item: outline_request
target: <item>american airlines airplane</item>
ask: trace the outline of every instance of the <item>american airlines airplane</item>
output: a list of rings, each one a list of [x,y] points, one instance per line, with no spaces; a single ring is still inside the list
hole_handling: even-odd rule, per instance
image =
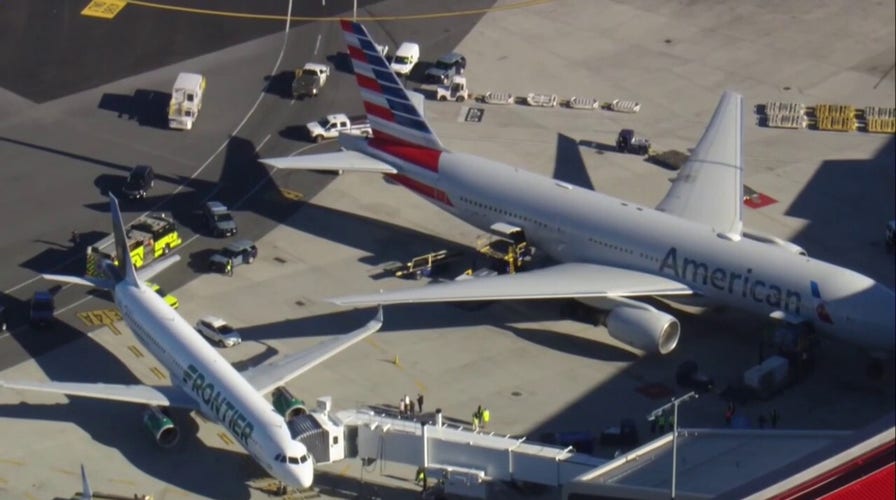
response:
[[[283,405],[282,414],[262,396],[273,390],[292,398],[281,385],[380,329],[382,322],[382,309],[372,321],[356,331],[327,340],[308,350],[257,366],[240,373],[156,293],[142,283],[177,260],[170,257],[137,271],[132,264],[126,243],[124,227],[116,198],[110,195],[114,235],[119,265],[109,261],[103,262],[105,279],[52,275],[43,275],[47,279],[107,289],[111,291],[124,320],[140,341],[170,373],[174,385],[163,386],[101,384],[92,383],[0,381],[0,387],[58,393],[67,395],[130,402],[150,406],[143,420],[161,446],[170,446],[176,442],[178,431],[160,408],[173,407],[197,411],[206,418],[220,424],[270,474],[287,486],[304,489],[311,486],[314,474],[312,457],[302,443],[293,439],[286,423],[301,408],[289,404]]]
[[[342,152],[261,160],[277,168],[374,172],[383,173],[459,219],[486,231],[496,224],[521,229],[529,242],[561,263],[521,273],[461,280],[415,288],[337,298],[332,301],[344,305],[557,298],[575,298],[607,310],[606,325],[610,336],[638,349],[666,354],[676,348],[681,328],[676,318],[636,299],[640,297],[658,297],[685,302],[730,306],[793,323],[808,323],[820,331],[864,346],[877,355],[894,351],[894,291],[859,273],[809,257],[797,245],[769,236],[743,230],[742,95],[725,91],[702,138],[657,208],[644,207],[491,160],[446,150],[427,123],[419,109],[377,50],[363,25],[342,20],[343,31],[373,135],[370,139],[341,135]]]

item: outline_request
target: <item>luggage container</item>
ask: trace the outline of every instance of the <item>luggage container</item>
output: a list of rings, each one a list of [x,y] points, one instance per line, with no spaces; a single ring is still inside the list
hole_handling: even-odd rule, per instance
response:
[[[578,97],[574,96],[569,99],[567,104],[569,108],[573,109],[588,110],[592,110],[596,109],[600,107],[600,101],[595,98],[585,97]]]
[[[640,108],[640,103],[635,101],[627,100],[623,100],[617,99],[612,101],[609,105],[609,109],[613,111],[619,112],[630,113],[637,113]]]

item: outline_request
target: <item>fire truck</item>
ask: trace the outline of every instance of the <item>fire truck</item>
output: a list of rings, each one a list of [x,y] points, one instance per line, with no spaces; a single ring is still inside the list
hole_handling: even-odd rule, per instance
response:
[[[138,269],[151,262],[155,259],[168,254],[170,250],[180,245],[182,240],[177,228],[176,224],[170,216],[160,213],[155,213],[139,217],[126,228],[127,243],[133,264]],[[116,261],[114,241],[114,235],[110,235],[97,243],[87,248],[87,254],[86,275],[96,277],[102,277],[102,268],[100,264],[102,259]]]

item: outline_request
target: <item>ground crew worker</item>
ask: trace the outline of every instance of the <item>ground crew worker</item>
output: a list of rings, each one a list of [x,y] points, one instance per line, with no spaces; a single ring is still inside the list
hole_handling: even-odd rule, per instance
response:
[[[410,400],[408,408],[409,413],[412,417],[415,413],[415,404],[414,400]]]
[[[423,491],[427,490],[426,489],[426,478],[425,469],[423,466],[419,466],[416,472],[415,479],[415,483],[421,484]]]
[[[404,416],[406,411],[405,403],[404,398],[401,398],[399,404],[399,412],[400,416]]]
[[[228,259],[227,262],[225,271],[228,276],[232,276],[233,274],[233,264],[232,259]]]
[[[486,408],[481,411],[481,425],[483,429],[486,428],[490,420],[490,411]]]
[[[674,430],[674,416],[672,415],[666,415],[666,423],[669,428],[670,432]]]
[[[418,393],[417,400],[418,409],[421,414],[423,413],[423,409],[424,397],[422,393]]]
[[[478,412],[474,412],[473,416],[472,417],[472,423],[474,431],[478,431],[479,429],[479,417]]]
[[[662,434],[665,432],[666,418],[664,413],[660,413],[660,414],[657,418],[657,422],[659,433]]]
[[[80,242],[80,237],[79,233],[75,230],[72,230],[70,240],[73,246],[79,246]]]

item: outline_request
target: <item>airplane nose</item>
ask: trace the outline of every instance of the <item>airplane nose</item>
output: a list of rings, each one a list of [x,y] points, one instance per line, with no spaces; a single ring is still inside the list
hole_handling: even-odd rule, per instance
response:
[[[309,463],[302,466],[299,471],[299,481],[303,490],[312,487],[314,477],[314,473],[313,466]]]

